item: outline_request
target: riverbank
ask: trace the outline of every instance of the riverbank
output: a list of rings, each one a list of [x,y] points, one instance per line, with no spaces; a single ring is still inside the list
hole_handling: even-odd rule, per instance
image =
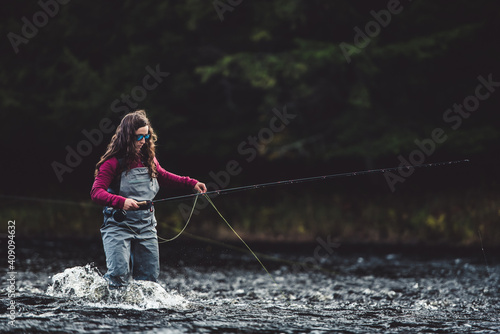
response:
[[[269,242],[314,242],[317,237],[330,238],[335,242],[364,243],[477,245],[497,245],[500,241],[500,206],[497,194],[493,191],[470,190],[463,192],[456,191],[413,194],[406,192],[396,194],[336,193],[317,186],[313,191],[309,188],[299,192],[289,188],[251,193],[244,195],[220,196],[213,199],[216,206],[231,225],[245,240]],[[102,222],[102,208],[88,201],[62,202],[27,202],[12,200],[4,200],[0,209],[0,214],[7,219],[16,221],[16,236],[21,237],[46,237],[50,238],[83,237],[99,237],[99,229]],[[185,232],[193,238],[208,238],[214,240],[236,241],[238,239],[211,206],[198,205]],[[185,224],[192,201],[159,203],[155,206],[159,236],[166,238],[174,237]]]

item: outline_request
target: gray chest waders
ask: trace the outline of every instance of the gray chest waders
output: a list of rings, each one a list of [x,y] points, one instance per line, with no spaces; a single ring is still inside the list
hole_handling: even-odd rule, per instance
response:
[[[157,281],[159,273],[159,256],[156,229],[156,220],[154,214],[154,207],[150,205],[137,210],[127,211],[123,221],[116,219],[116,209],[109,207],[104,207],[104,221],[100,231],[106,256],[107,272],[104,276],[112,286],[122,286],[127,284],[131,277],[137,280]],[[131,198],[137,201],[152,201],[159,189],[157,178],[151,178],[146,167],[140,167],[122,172],[117,184],[113,185],[108,191],[127,198]]]

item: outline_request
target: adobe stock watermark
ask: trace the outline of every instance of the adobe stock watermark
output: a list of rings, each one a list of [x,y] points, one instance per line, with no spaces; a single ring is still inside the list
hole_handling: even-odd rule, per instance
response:
[[[244,1],[242,0],[214,0],[213,3],[214,8],[221,22],[224,21],[224,13],[228,11],[231,12]]]
[[[60,12],[60,5],[67,5],[71,0],[39,0],[38,4],[42,10],[35,12],[30,21],[25,15],[21,19],[23,24],[19,35],[13,32],[8,32],[7,37],[16,55],[19,52],[19,46],[22,44],[27,44],[32,38],[36,37],[40,29],[46,26],[51,18],[53,18]]]
[[[7,278],[8,285],[7,292],[8,301],[7,310],[7,316],[10,321],[8,322],[12,327],[16,318],[16,302],[14,298],[16,297],[16,274],[17,276],[16,267],[16,254],[15,252],[16,248],[15,244],[16,224],[16,220],[9,220],[7,224],[8,239],[7,246],[7,261],[8,265]]]
[[[367,22],[364,27],[364,31],[356,25],[354,28],[355,34],[353,40],[353,44],[342,42],[339,46],[348,64],[351,63],[351,55],[359,53],[369,45],[372,39],[376,37],[381,33],[382,29],[387,27],[391,22],[393,16],[401,13],[404,8],[402,5],[400,0],[389,0],[387,4],[387,9],[382,9],[377,12],[374,10],[369,11],[373,19]],[[413,0],[405,0],[410,2]]]
[[[440,127],[435,127],[431,132],[429,137],[422,140],[415,139],[416,148],[405,159],[401,154],[398,156],[399,166],[398,173],[389,172],[385,172],[384,176],[389,187],[392,193],[396,190],[396,184],[405,182],[405,180],[413,174],[415,170],[414,166],[422,164],[426,161],[426,159],[434,153],[437,145],[444,143],[448,138],[444,129]],[[496,90],[500,85],[500,81],[493,81],[493,75],[490,73],[486,78],[480,75],[476,78],[479,82],[474,90],[474,94],[465,97],[461,104],[454,103],[452,107],[445,110],[442,117],[444,122],[449,125],[452,131],[458,130],[463,123],[463,119],[468,119],[472,114],[479,109],[481,101],[487,100]]]
[[[213,191],[224,189],[229,185],[231,178],[240,174],[243,170],[243,164],[253,162],[258,155],[258,152],[264,149],[264,147],[273,141],[275,134],[283,131],[297,115],[288,112],[285,105],[281,111],[274,107],[272,111],[273,116],[270,119],[267,127],[261,128],[256,135],[251,135],[237,146],[237,151],[244,159],[243,161],[233,160],[228,161],[224,169],[217,172],[211,171],[209,173],[210,181],[206,183],[208,190]],[[200,197],[192,214],[199,214],[200,210],[205,208],[209,204],[205,197]],[[188,219],[191,209],[189,205],[185,203],[181,203],[178,207],[184,219]],[[210,194],[210,197],[215,197],[217,194]]]
[[[67,153],[64,162],[54,161],[50,164],[59,182],[62,183],[64,174],[73,172],[82,162],[84,157],[88,156],[92,153],[93,149],[101,144],[105,135],[113,132],[116,128],[111,119],[107,117],[100,120],[98,127],[90,130],[85,129],[81,132],[85,139],[80,140],[74,148],[68,145],[65,148]],[[110,108],[113,113],[120,114],[121,117],[137,108],[140,102],[145,100],[149,92],[157,88],[170,73],[161,71],[158,63],[153,70],[149,65],[145,67],[147,74],[143,77],[141,85],[134,86],[129,93],[120,95],[120,97],[112,101]]]

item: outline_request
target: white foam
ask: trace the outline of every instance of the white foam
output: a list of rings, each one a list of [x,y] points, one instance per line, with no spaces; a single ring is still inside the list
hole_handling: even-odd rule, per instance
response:
[[[66,298],[73,298],[82,300],[94,306],[101,307],[115,307],[130,308],[153,309],[164,308],[185,307],[187,303],[186,299],[182,296],[178,294],[168,292],[156,282],[142,281],[132,281],[125,288],[119,289],[109,289],[109,285],[96,268],[89,264],[84,267],[80,266],[66,269],[64,272],[56,274],[52,278],[52,285],[49,286],[46,293],[51,296]]]

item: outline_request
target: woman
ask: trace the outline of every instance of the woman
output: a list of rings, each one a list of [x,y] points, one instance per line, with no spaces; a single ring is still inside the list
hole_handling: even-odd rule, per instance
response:
[[[120,287],[126,285],[130,278],[140,280],[157,281],[159,273],[159,256],[154,209],[152,205],[140,206],[137,202],[153,200],[158,191],[160,186],[180,186],[190,188],[202,193],[206,192],[205,184],[188,177],[182,177],[168,172],[161,167],[155,156],[155,143],[157,138],[144,110],[139,110],[124,116],[105,152],[96,166],[94,183],[91,192],[91,197],[94,202],[104,206],[104,222],[101,228],[101,232],[108,270],[105,276],[111,287]],[[115,213],[122,209],[127,211],[123,221]]]

